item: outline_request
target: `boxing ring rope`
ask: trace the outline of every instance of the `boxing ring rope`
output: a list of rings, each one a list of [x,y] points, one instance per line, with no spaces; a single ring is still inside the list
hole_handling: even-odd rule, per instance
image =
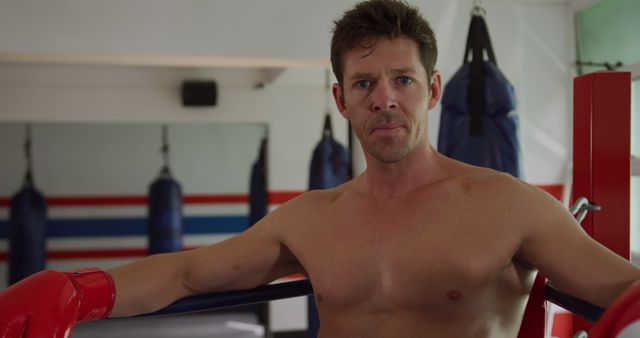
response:
[[[547,283],[545,286],[545,292],[546,300],[558,305],[589,322],[594,323],[601,317],[605,310],[601,308],[580,299],[573,297],[558,290],[551,284]]]
[[[237,291],[229,291],[191,296],[179,300],[164,308],[154,312],[142,315],[140,316],[154,316],[187,313],[211,310],[260,303],[268,301],[309,295],[313,293],[312,285],[306,280],[298,280],[294,281],[272,284],[261,286],[253,289]]]
[[[142,315],[142,317],[178,314],[212,310],[231,307],[247,305],[275,300],[310,295],[314,293],[311,285],[308,280],[300,280],[298,281],[287,282],[262,286],[254,289],[239,291],[231,291],[199,295],[184,298],[164,308],[154,312]],[[596,322],[605,310],[584,301],[561,292],[551,285],[547,284],[545,289],[547,300],[559,305],[590,322]]]

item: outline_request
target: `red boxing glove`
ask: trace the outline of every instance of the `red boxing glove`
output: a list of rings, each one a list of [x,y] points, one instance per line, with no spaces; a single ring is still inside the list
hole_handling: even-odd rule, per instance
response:
[[[99,269],[92,268],[63,273],[51,270],[46,270],[35,274],[13,285],[0,294],[0,338],[26,338],[47,337],[62,338],[71,336],[75,323],[101,319],[108,317],[111,312],[115,298],[115,288],[113,280],[110,275]]]
[[[613,303],[596,323],[590,331],[589,338],[621,338],[640,337],[640,282],[636,282],[627,290]]]

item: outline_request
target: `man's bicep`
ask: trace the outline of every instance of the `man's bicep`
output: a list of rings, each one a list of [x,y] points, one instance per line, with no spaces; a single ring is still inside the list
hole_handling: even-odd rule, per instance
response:
[[[612,301],[628,286],[630,282],[640,277],[638,270],[625,260],[589,237],[563,206],[542,196],[532,203],[533,209],[538,213],[537,218],[526,220],[529,225],[528,233],[522,244],[521,250],[524,258],[550,280],[552,284],[562,291],[605,308]]]
[[[188,267],[185,282],[189,288],[196,292],[214,292],[226,290],[246,289],[261,285],[284,275],[297,272],[298,268],[297,260],[280,239],[276,231],[269,229],[269,224],[260,223],[238,235],[216,244],[196,249],[189,252]]]

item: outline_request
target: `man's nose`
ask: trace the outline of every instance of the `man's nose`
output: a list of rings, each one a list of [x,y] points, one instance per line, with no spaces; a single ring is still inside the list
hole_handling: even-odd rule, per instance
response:
[[[384,81],[381,81],[376,84],[372,93],[372,111],[388,110],[397,108],[396,94],[394,91],[392,86]]]

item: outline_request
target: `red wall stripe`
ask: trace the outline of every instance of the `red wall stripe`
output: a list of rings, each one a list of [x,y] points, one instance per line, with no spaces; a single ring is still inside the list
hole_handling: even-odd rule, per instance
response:
[[[53,196],[47,198],[47,202],[48,206],[53,207],[61,206],[65,207],[88,206],[125,206],[146,205],[148,201],[147,196]],[[246,203],[250,202],[248,194],[218,194],[216,195],[190,195],[184,196],[184,203],[189,205],[200,204],[223,204]],[[271,192],[268,197],[271,204],[281,204],[303,193],[300,191],[291,191],[287,192]],[[10,207],[10,197],[0,197],[0,207]]]
[[[248,203],[249,199],[249,196],[245,194],[228,194],[224,195],[189,195],[184,197],[185,204],[214,204],[237,203]]]
[[[48,206],[101,206],[124,205],[147,205],[147,196],[66,196],[64,197],[47,197],[47,202]]]
[[[564,190],[564,186],[562,185],[535,185],[539,188],[547,192],[559,200],[562,201],[562,197]]]
[[[282,191],[278,192],[273,192],[269,193],[269,203],[272,204],[282,204],[304,193],[304,191]]]
[[[62,197],[47,197],[48,206],[110,206],[119,205],[123,206],[142,205],[146,205],[148,201],[147,196],[66,196]],[[249,199],[248,195],[244,194],[225,194],[223,195],[188,195],[184,197],[184,203],[189,205],[198,204],[221,204],[248,203]],[[273,192],[269,194],[269,201],[273,204],[281,204],[293,198],[302,194],[304,192]],[[10,204],[10,198],[6,197],[0,197],[0,207],[8,207]]]

